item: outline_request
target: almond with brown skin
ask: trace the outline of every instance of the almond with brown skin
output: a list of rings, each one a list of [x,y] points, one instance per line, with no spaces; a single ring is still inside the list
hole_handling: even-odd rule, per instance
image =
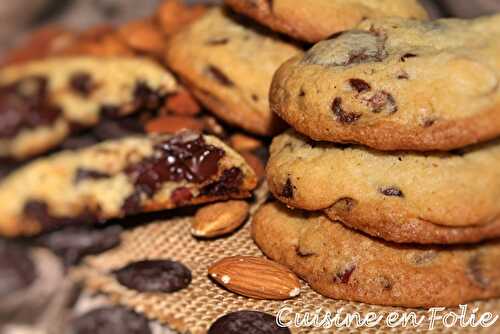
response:
[[[235,150],[240,151],[251,151],[260,147],[263,146],[263,143],[257,139],[244,134],[239,133],[235,133],[237,134],[232,135],[229,140],[229,143]]]
[[[165,48],[165,40],[160,28],[156,26],[151,20],[145,19],[130,22],[120,27],[118,33],[121,39],[131,48],[137,51],[152,54],[156,56],[161,56]]]
[[[208,270],[210,277],[229,290],[235,293],[248,297],[258,299],[282,300],[296,297],[300,292],[300,282],[297,276],[286,267],[263,257],[243,256],[235,256],[222,259],[211,266]]]
[[[244,223],[249,213],[249,207],[248,203],[244,201],[233,200],[231,201],[223,202],[207,205],[201,208],[196,212],[191,230],[193,235],[197,237],[211,238],[227,234],[234,231]]]
[[[173,134],[182,130],[190,130],[200,132],[203,130],[203,123],[196,119],[192,117],[171,115],[166,115],[168,116],[163,116],[152,119],[146,123],[146,131],[149,133]]]
[[[175,95],[170,96],[166,101],[166,108],[169,113],[188,116],[194,116],[200,112],[200,106],[187,89],[183,89],[178,91]]]
[[[242,151],[244,152],[240,152],[241,155],[254,171],[257,176],[259,181],[263,180],[265,177],[265,169],[264,165],[260,159],[254,154],[250,152],[246,151]]]

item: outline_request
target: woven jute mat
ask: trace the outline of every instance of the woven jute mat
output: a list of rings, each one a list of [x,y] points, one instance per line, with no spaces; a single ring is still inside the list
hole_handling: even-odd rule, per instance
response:
[[[291,327],[292,333],[330,333],[334,332],[351,333],[423,333],[429,330],[429,310],[418,310],[377,306],[354,302],[329,299],[317,294],[304,283],[299,297],[285,301],[254,300],[234,294],[221,288],[208,278],[207,269],[212,263],[227,256],[242,255],[261,256],[261,252],[251,239],[249,222],[237,232],[229,237],[207,241],[194,239],[190,233],[190,216],[152,223],[123,233],[121,246],[105,253],[87,258],[85,264],[73,271],[74,278],[83,280],[89,293],[102,293],[108,296],[112,302],[126,306],[181,333],[206,333],[211,324],[218,318],[229,312],[241,310],[257,310],[276,315],[280,309],[287,308],[285,320],[290,320],[290,316],[318,313],[322,317],[328,310],[334,315],[338,312],[342,315],[358,313],[363,317],[372,311],[385,318],[391,312],[405,313],[414,312],[420,318],[424,315],[425,319],[418,327],[406,326],[389,327],[384,320],[372,328],[353,326],[327,329],[315,327]],[[121,286],[113,277],[110,272],[132,261],[159,258],[167,258],[182,262],[192,270],[193,280],[188,288],[171,294],[155,293],[139,293]],[[463,328],[457,325],[447,329],[441,322],[436,322],[435,333],[500,333],[500,319],[494,326],[487,328]],[[486,312],[500,314],[500,299],[473,303],[467,306],[469,315],[474,308],[478,308],[478,316]],[[450,309],[443,312],[459,311]]]

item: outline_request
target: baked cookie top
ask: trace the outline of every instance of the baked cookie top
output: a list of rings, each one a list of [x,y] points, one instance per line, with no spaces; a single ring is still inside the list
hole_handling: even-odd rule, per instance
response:
[[[290,206],[309,210],[336,209],[351,210],[351,214],[359,219],[403,225],[418,220],[444,226],[476,226],[488,224],[500,218],[500,168],[500,141],[495,141],[450,153],[380,152],[364,147],[312,141],[293,131],[289,131],[273,139],[270,151],[270,157],[267,167],[267,179],[271,191],[279,200]],[[349,214],[342,216],[348,221]]]
[[[9,235],[32,234],[70,224],[85,224],[142,212],[153,211],[235,197],[247,197],[256,184],[256,176],[241,156],[215,137],[185,132],[172,136],[140,136],[108,141],[81,150],[65,151],[46,158],[41,158],[15,171],[0,182],[0,234]]]
[[[218,6],[210,10],[202,17],[170,40],[166,58],[168,64],[181,78],[206,107],[226,121],[256,134],[269,135],[280,129],[282,124],[269,109],[268,94],[273,74],[280,65],[290,58],[303,53],[299,47],[281,40],[276,36],[262,28],[254,26],[249,22],[229,14]]]
[[[0,68],[0,157],[10,157],[21,159],[46,151],[60,143],[74,130],[91,126],[97,123],[103,115],[110,117],[121,117],[142,109],[155,109],[160,107],[167,94],[175,92],[177,88],[176,80],[165,68],[150,60],[141,58],[113,57],[108,58],[88,57],[67,57],[39,60]]]
[[[358,301],[372,304],[415,307],[456,306],[473,300],[491,298],[500,296],[500,267],[497,262],[500,257],[500,245],[498,241],[470,246],[436,247],[422,247],[411,245],[406,246],[385,242],[354,231],[315,213],[307,214],[299,210],[290,210],[275,202],[264,205],[255,215],[252,222],[252,232],[253,238],[266,255],[294,271],[311,285],[313,289],[326,296],[337,299]]]
[[[341,33],[331,39],[317,43],[304,56],[296,57],[280,67],[274,78],[270,94],[271,108],[297,130],[317,140],[359,143],[382,150],[410,149],[415,150],[448,150],[491,139],[500,134],[500,42],[500,14],[471,20],[447,19],[432,21],[420,21],[395,18],[363,21],[356,29]]]
[[[235,10],[256,20],[260,23],[269,27],[274,30],[284,33],[301,40],[313,43],[325,39],[338,32],[353,28],[363,20],[369,18],[392,17],[398,17],[420,19],[424,19],[428,17],[424,8],[415,0],[309,0],[305,1],[287,0],[225,0],[225,3]]]

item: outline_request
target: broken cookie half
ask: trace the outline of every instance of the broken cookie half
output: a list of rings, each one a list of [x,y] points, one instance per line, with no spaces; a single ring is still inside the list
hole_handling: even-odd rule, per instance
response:
[[[160,108],[166,97],[177,90],[178,86],[175,79],[166,69],[152,61],[144,58],[111,57],[107,58],[87,57],[67,57],[41,60],[6,67],[0,70],[0,157],[7,157],[20,160],[45,152],[57,146],[72,132],[95,125],[104,117],[115,118],[125,116],[140,110]]]
[[[144,212],[154,211],[230,198],[241,198],[249,196],[257,182],[255,174],[242,157],[215,137],[189,132],[183,132],[173,136],[140,136],[105,142],[85,149],[61,152],[50,157],[38,159],[6,177],[0,184],[0,236],[29,235],[71,224],[87,224]]]

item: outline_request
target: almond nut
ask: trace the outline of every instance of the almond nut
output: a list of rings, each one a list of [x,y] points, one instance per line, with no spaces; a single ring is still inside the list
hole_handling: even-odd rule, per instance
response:
[[[236,150],[239,151],[251,151],[260,147],[263,146],[262,142],[257,139],[244,134],[237,133],[233,135],[232,135],[229,140],[230,145]]]
[[[186,5],[182,0],[165,0],[160,6],[157,11],[156,18],[163,31],[166,36],[170,36],[184,27],[191,22],[202,16],[205,13],[206,9],[205,5],[200,4],[194,5]]]
[[[232,201],[223,202],[207,205],[201,208],[196,212],[191,230],[193,235],[197,237],[203,237],[208,238],[220,236],[234,231],[244,223],[248,215],[249,209],[248,202],[234,200]]]
[[[190,130],[200,132],[203,130],[203,123],[192,117],[168,115],[155,118],[149,121],[145,126],[148,133],[165,133],[172,134],[182,130]]]
[[[255,155],[254,154],[247,151],[243,151],[242,153],[241,151],[241,155],[254,171],[259,181],[264,179],[265,175],[265,168],[263,164],[259,158]]]
[[[169,97],[166,102],[166,107],[167,111],[176,114],[181,115],[194,116],[200,112],[200,106],[191,94],[187,90],[183,89],[179,91],[174,95],[170,96]]]
[[[124,42],[132,49],[142,52],[150,53],[154,55],[160,55],[163,53],[165,46],[165,41],[162,32],[149,20],[137,20],[126,24],[119,28],[118,33]]]
[[[263,299],[282,300],[296,297],[300,292],[300,282],[298,278],[294,273],[284,266],[275,262],[262,257],[244,256],[235,256],[222,259],[211,266],[208,270],[210,277],[229,290],[240,295],[257,299]]]

